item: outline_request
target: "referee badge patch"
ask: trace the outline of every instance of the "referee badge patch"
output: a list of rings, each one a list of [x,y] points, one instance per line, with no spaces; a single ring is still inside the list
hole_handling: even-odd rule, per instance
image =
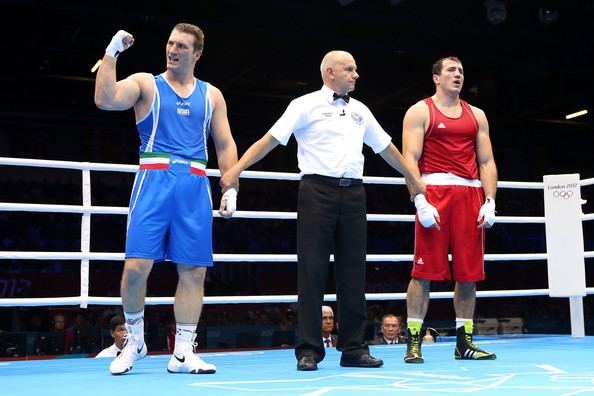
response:
[[[351,112],[351,117],[356,124],[361,125],[363,122],[363,117],[359,114],[355,112]]]

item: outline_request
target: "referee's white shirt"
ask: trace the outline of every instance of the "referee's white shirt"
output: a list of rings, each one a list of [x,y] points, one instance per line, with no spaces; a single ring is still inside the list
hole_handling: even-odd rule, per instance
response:
[[[379,124],[366,105],[351,97],[348,104],[341,99],[333,100],[333,90],[324,85],[320,90],[305,95],[295,99],[291,102],[284,113],[268,132],[283,145],[286,145],[291,135],[294,134],[298,144],[298,164],[301,174],[316,174],[334,177],[356,178],[361,179],[363,175],[364,157],[362,153],[363,143],[371,147],[376,154],[382,151],[391,143],[391,138]]]

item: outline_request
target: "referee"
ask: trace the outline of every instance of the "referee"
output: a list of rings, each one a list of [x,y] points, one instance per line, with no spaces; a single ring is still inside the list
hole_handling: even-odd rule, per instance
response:
[[[298,361],[297,369],[303,371],[317,370],[317,364],[326,356],[322,341],[320,312],[323,301],[330,254],[334,253],[338,316],[341,325],[337,348],[342,354],[340,364],[345,367],[381,367],[384,361],[370,356],[364,337],[366,318],[365,284],[367,231],[366,210],[366,195],[362,183],[364,159],[362,152],[363,143],[369,146],[390,165],[406,177],[412,194],[425,193],[424,183],[412,173],[409,165],[392,142],[390,137],[378,123],[366,105],[348,95],[354,90],[359,76],[354,58],[346,51],[331,51],[325,55],[321,63],[323,87],[319,90],[294,99],[283,114],[266,134],[249,148],[236,165],[229,169],[221,179],[223,191],[237,186],[240,173],[261,159],[279,144],[286,145],[291,135],[295,135],[298,145],[298,164],[302,178],[299,186],[297,232],[298,282],[298,318],[299,340],[295,352]]]

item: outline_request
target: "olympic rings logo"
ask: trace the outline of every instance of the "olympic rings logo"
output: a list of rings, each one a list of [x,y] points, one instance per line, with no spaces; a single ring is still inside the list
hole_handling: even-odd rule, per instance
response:
[[[566,191],[563,190],[559,191],[555,191],[553,192],[553,196],[556,198],[568,199],[572,197],[573,195],[573,191]]]

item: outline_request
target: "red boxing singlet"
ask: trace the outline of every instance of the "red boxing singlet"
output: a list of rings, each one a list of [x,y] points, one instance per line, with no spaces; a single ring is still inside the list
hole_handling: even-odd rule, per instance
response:
[[[419,169],[422,174],[435,173],[450,173],[468,179],[478,179],[478,173],[475,146],[478,129],[478,123],[470,107],[467,102],[460,100],[462,112],[459,118],[448,117],[441,113],[431,98],[423,99],[429,108],[430,120],[429,127],[425,134],[423,151],[418,163]]]

